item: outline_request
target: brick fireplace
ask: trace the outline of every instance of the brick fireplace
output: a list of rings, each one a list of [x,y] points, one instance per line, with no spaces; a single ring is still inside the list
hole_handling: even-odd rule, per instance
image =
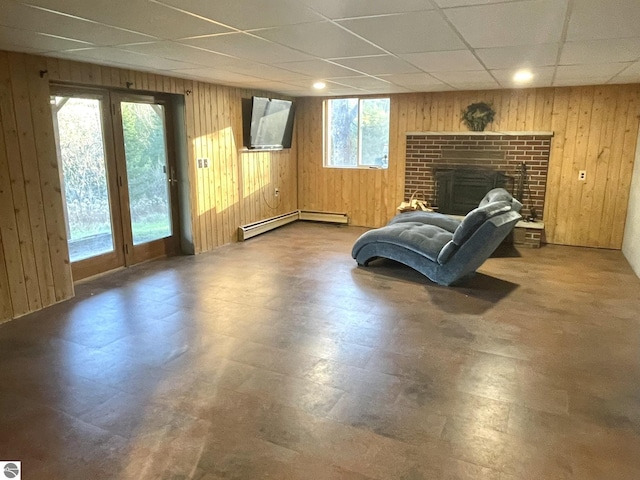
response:
[[[473,177],[473,171],[479,179],[487,178],[493,171],[502,183],[494,186],[503,186],[523,203],[522,215],[525,219],[534,214],[538,220],[542,220],[545,197],[547,174],[552,134],[547,132],[523,133],[516,132],[511,134],[487,132],[451,133],[427,132],[425,133],[408,133],[406,139],[406,161],[404,194],[407,199],[415,192],[417,198],[426,200],[432,205],[436,205],[447,196],[456,195],[444,190],[450,187],[442,181],[452,176],[462,178]],[[474,186],[476,190],[488,188],[486,183],[481,186]],[[446,211],[442,213],[465,213]]]

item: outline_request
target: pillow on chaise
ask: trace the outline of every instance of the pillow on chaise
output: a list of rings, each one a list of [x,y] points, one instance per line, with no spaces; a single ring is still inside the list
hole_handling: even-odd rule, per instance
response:
[[[477,208],[468,213],[454,233],[452,241],[459,246],[466,242],[481,225],[487,220],[498,214],[512,210],[510,203],[503,201],[499,201],[497,202],[493,202]]]

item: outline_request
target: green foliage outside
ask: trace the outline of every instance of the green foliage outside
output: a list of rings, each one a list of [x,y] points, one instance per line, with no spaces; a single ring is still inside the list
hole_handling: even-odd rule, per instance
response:
[[[102,133],[102,121],[99,101],[94,99],[69,98],[57,112],[58,134],[57,139],[61,157],[64,191],[68,216],[68,226],[71,241],[93,235],[110,233],[110,211],[105,164],[105,157]],[[54,97],[55,101],[60,104],[66,100],[62,97]]]
[[[358,99],[336,99],[330,101],[329,116],[330,149],[328,158],[330,166],[357,166],[358,152]]]
[[[388,164],[389,116],[390,102],[388,98],[359,100],[351,98],[330,100],[329,119],[330,148],[328,162],[328,166],[345,166],[349,167],[366,166],[376,166],[386,168]],[[360,112],[360,143],[358,132],[358,118]],[[358,157],[360,151],[360,161]]]
[[[127,163],[127,171],[134,243],[143,243],[152,239],[165,237],[171,235],[166,166],[166,155],[164,133],[164,113],[161,106],[136,103],[123,102],[121,106],[125,148]]]
[[[390,108],[390,103],[389,99],[366,99],[361,102],[362,113],[361,124],[362,135],[361,142],[361,161],[362,165],[371,166],[377,166],[386,168],[388,164],[389,120]]]
[[[110,210],[100,100],[92,99],[54,97],[55,104],[62,105],[56,113],[58,128],[58,144],[61,156],[64,191],[68,216],[70,241],[77,241],[91,236],[111,234]],[[166,157],[162,106],[122,102],[122,115],[134,243],[139,243],[171,235],[167,177],[165,171]]]

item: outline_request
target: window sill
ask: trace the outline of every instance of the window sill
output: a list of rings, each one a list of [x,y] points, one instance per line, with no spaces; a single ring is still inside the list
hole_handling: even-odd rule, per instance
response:
[[[337,166],[323,165],[323,168],[331,169],[352,170],[388,170],[388,167],[370,166]]]

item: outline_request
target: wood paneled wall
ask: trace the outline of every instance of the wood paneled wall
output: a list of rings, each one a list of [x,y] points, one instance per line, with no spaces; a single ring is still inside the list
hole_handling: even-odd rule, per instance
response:
[[[186,98],[186,115],[190,170],[194,175],[192,182],[192,219],[196,252],[208,251],[218,246],[237,240],[237,227],[297,209],[297,169],[295,148],[278,151],[242,151],[242,118],[241,99],[265,93],[176,79],[177,84],[185,91],[192,91]],[[209,168],[196,168],[197,158],[209,158]],[[281,192],[277,198],[274,194],[276,187]]]
[[[128,70],[30,55],[0,51],[0,321],[22,315],[73,296],[73,283],[69,262],[58,168],[49,99],[49,82],[58,82],[79,85],[185,95],[185,115],[193,240],[196,252],[204,252],[237,239],[237,226],[297,209],[297,169],[295,149],[272,152],[242,152],[241,98],[263,93]],[[197,158],[209,158],[209,168],[197,168]],[[279,197],[274,196],[275,187],[280,190]]]
[[[488,131],[554,131],[544,214],[546,238],[549,243],[620,249],[622,243],[640,112],[640,84],[622,85],[460,92],[401,94],[391,96],[390,154],[388,170],[351,170],[323,168],[322,149],[322,98],[308,98],[298,102],[297,123],[299,186],[299,205],[301,209],[347,212],[353,225],[375,227],[384,224],[395,212],[395,208],[403,199],[406,133],[426,131],[445,132],[468,131],[460,121],[460,112],[470,103],[484,101],[492,104],[496,112],[494,122],[487,127]],[[578,181],[578,170],[587,170],[587,181]]]
[[[0,52],[0,234],[3,251],[0,255],[1,320],[36,310],[72,296],[73,288],[69,263],[63,209],[60,192],[60,184],[49,99],[49,87],[47,81],[40,78],[39,71],[47,68],[43,58]]]

